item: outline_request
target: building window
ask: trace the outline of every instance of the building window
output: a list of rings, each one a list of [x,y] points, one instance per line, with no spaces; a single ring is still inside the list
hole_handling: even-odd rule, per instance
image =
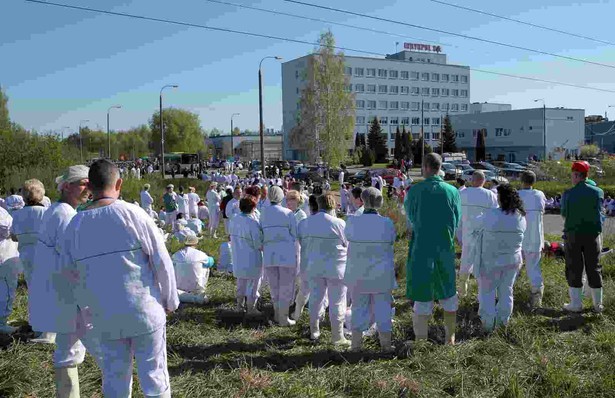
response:
[[[423,105],[423,110],[426,111],[430,111],[430,103],[428,102],[424,102]]]
[[[418,117],[413,117],[412,120],[412,125],[419,125],[420,123],[420,118]],[[415,136],[414,133],[413,136]],[[415,135],[418,136],[418,135],[419,134]]]
[[[399,102],[397,101],[390,101],[389,104],[389,109],[394,110],[400,109],[399,108]]]
[[[437,73],[432,73],[431,76],[431,81],[435,82],[439,82],[440,78],[440,75]]]
[[[461,75],[461,83],[468,83],[468,76],[466,75]]]
[[[409,108],[409,102],[401,102],[401,109],[404,110],[408,110]]]
[[[432,108],[432,111],[439,111],[440,109],[440,104],[438,103],[433,103],[431,104]]]
[[[427,87],[423,87],[421,90],[421,95],[424,96],[429,96],[430,92],[430,89]]]
[[[411,87],[411,94],[414,95],[419,95],[419,87]]]
[[[398,94],[399,90],[399,86],[390,86],[389,89],[389,93],[392,94]]]
[[[444,97],[448,97],[449,95],[449,89],[445,88],[443,88],[442,90],[441,88],[441,92],[440,95]]]
[[[399,72],[401,73],[401,79],[406,80],[410,79],[409,78],[409,72],[407,71],[403,71]]]
[[[451,112],[457,112],[459,109],[459,104],[452,104],[451,107]]]
[[[451,81],[454,83],[458,83],[459,81],[459,75],[451,75]]]
[[[449,75],[447,74],[442,74],[441,77],[441,81],[444,82],[449,82]]]
[[[460,93],[461,97],[467,98],[468,96],[468,90],[461,90]]]
[[[386,110],[387,108],[387,101],[379,101],[378,103],[379,109],[383,109]]]
[[[296,90],[296,94],[299,94],[299,89],[297,86]]]
[[[387,70],[385,69],[378,69],[378,77],[381,78],[387,78]]]
[[[405,125],[409,125],[409,117],[402,117],[401,120],[401,124],[405,126]]]
[[[388,117],[381,117],[380,119],[379,117],[380,124],[383,125],[387,125],[388,123]]]
[[[363,77],[364,75],[364,68],[355,68],[355,76],[358,77]]]
[[[364,92],[364,84],[355,84],[355,92],[361,93]]]
[[[432,118],[432,125],[439,125],[440,123],[440,118]]]
[[[504,136],[510,136],[512,132],[512,129],[504,129]]]
[[[295,72],[295,78],[298,79],[299,77],[299,72],[297,69]]]
[[[463,112],[467,112],[468,110],[468,104],[461,104],[461,111]]]
[[[440,92],[439,88],[432,88],[431,90],[431,94],[434,98],[435,97],[439,96],[439,90]]]
[[[424,118],[423,120],[423,124],[426,125],[430,125],[430,118]]]
[[[451,91],[452,97],[458,97],[459,95],[459,90],[457,89],[452,89]]]
[[[370,93],[376,93],[376,85],[372,84],[368,84],[367,87],[367,92]]]
[[[375,77],[376,75],[376,69],[374,68],[367,68],[366,72],[366,76],[369,77]]]
[[[571,121],[575,120],[574,119],[574,117],[572,116],[567,116],[566,120]]]
[[[412,136],[413,140],[418,140],[419,138],[419,134],[417,133],[412,133]]]
[[[433,139],[436,140],[440,140],[440,133],[433,133]]]
[[[411,110],[414,111],[419,111],[420,109],[420,103],[418,102],[412,102],[411,105]]]
[[[392,79],[397,79],[398,77],[398,71],[396,70],[389,70],[389,78]]]
[[[401,94],[404,95],[408,95],[409,93],[409,87],[407,86],[401,86]]]
[[[365,116],[356,116],[356,123],[357,125],[361,125],[365,124]]]
[[[363,109],[365,105],[365,101],[363,100],[356,100],[356,108],[361,109]]]
[[[390,120],[390,124],[393,125],[398,125],[399,123],[398,124],[399,118],[397,117],[391,117]]]
[[[297,102],[296,106],[297,110],[301,110],[301,103],[299,102]]]
[[[442,103],[442,111],[448,111],[449,109],[450,108],[448,103]]]
[[[429,73],[422,73],[421,76],[421,80],[424,81],[429,81],[430,75]]]
[[[426,140],[430,140],[430,133],[424,133],[424,139]]]
[[[388,86],[386,85],[379,85],[378,88],[378,93],[382,94],[386,94],[388,91]]]
[[[351,74],[352,76],[352,68],[350,67],[345,67],[344,70],[345,74],[350,76]]]
[[[367,103],[367,109],[376,109],[376,101],[372,100],[368,100]]]
[[[411,72],[411,80],[419,80],[419,73],[417,72]]]

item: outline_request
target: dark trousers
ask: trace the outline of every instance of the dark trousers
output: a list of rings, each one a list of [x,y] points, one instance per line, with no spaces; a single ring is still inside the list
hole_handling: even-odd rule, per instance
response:
[[[579,234],[567,232],[566,235],[565,252],[566,268],[566,278],[569,286],[575,288],[583,288],[582,277],[583,269],[586,273],[590,288],[602,288],[602,280],[601,267],[599,264],[599,255],[601,251],[600,243],[598,234]]]

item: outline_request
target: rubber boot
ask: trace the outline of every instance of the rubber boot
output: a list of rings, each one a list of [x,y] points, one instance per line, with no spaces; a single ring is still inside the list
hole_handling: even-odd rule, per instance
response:
[[[570,303],[565,304],[563,307],[564,311],[573,312],[577,313],[582,311],[582,288],[577,288],[569,287]]]
[[[351,344],[351,350],[357,352],[357,351],[361,351],[362,347],[362,345],[363,333],[355,330],[356,331],[352,331]]]
[[[601,288],[592,288],[591,291],[591,295],[593,303],[594,311],[598,313],[602,313],[604,309],[603,302],[603,289]]]
[[[456,316],[456,312],[450,312],[444,311],[443,316],[444,325],[445,333],[445,344],[450,345],[455,345]]]
[[[582,275],[583,285],[583,297],[588,298],[592,297],[591,296],[591,290],[585,271],[583,271],[583,277]]]
[[[278,308],[279,317],[278,320],[279,325],[285,327],[293,326],[297,323],[293,320],[289,319],[289,307],[286,305],[279,305]]]
[[[459,288],[459,296],[461,297],[465,297],[467,293],[469,284],[470,274],[459,274],[460,285]]]
[[[76,366],[72,366],[74,367],[58,368],[55,369],[55,374],[56,394],[58,398],[79,398],[80,394],[79,387],[79,383],[78,370]]]
[[[394,351],[394,347],[392,345],[392,332],[379,332],[379,338],[381,349],[382,352],[386,352],[386,353]]]
[[[544,286],[542,286],[538,289],[532,289],[531,294],[530,303],[532,308],[541,308],[542,306],[542,301],[544,289]]]
[[[307,301],[305,296],[300,292],[297,296],[295,304],[295,309],[293,314],[293,318],[296,322],[300,319],[301,315]]]
[[[413,328],[415,335],[415,340],[427,340],[428,336],[428,322],[430,318],[430,315],[419,315],[415,313],[413,315]]]
[[[332,344],[339,346],[348,346],[352,343],[345,338],[343,331],[343,321],[335,320],[331,322]]]
[[[320,319],[316,319],[315,321],[310,320],[310,339],[315,341],[319,340],[321,335],[319,326],[320,322]]]
[[[55,333],[47,332],[41,332],[40,335],[35,338],[29,340],[30,343],[39,344],[54,344],[56,335]]]
[[[171,388],[169,387],[165,392],[159,395],[154,396],[146,395],[145,396],[145,397],[150,398],[171,398]]]
[[[5,317],[1,317],[0,320],[0,333],[3,334],[11,334],[17,331],[19,329],[18,328],[10,326],[7,324],[7,320]]]

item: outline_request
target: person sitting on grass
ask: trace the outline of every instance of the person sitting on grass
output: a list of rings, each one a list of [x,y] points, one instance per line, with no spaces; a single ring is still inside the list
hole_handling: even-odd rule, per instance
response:
[[[195,248],[198,244],[199,240],[195,235],[187,235],[183,241],[184,247],[174,254],[173,253],[172,259],[174,266],[178,293],[180,302],[202,304],[206,303],[209,300],[205,294],[207,282],[209,277],[209,270],[213,265],[213,258],[206,255],[207,254]]]
[[[223,272],[232,274],[233,267],[232,256],[231,244],[230,242],[231,238],[229,234],[228,241],[221,242],[219,249],[219,257],[217,265],[217,269],[219,272]]]

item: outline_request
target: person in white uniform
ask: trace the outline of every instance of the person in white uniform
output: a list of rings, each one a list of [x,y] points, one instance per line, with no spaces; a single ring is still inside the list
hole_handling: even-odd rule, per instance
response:
[[[184,188],[180,185],[178,196],[177,195],[178,211],[179,213],[183,213],[186,220],[190,218],[189,211],[189,199],[188,194],[184,193]]]
[[[282,189],[277,186],[271,186],[268,195],[271,205],[264,208],[261,214],[261,227],[263,231],[264,246],[263,251],[263,262],[267,279],[270,286],[271,297],[274,307],[275,319],[280,326],[290,326],[296,323],[289,319],[289,307],[294,298],[295,278],[297,274],[297,250],[295,244],[297,233],[297,224],[295,216],[292,210],[280,206],[284,196]]]
[[[93,195],[93,203],[84,211],[77,213],[67,227],[61,250],[70,272],[74,277],[74,292],[67,292],[61,297],[68,301],[73,300],[82,309],[87,308],[94,333],[99,336],[102,356],[103,395],[111,397],[129,397],[131,393],[133,366],[133,356],[136,360],[140,384],[146,397],[171,397],[166,350],[166,315],[176,310],[179,304],[173,265],[164,241],[153,220],[140,208],[118,199],[123,184],[116,165],[105,159],[94,161],[90,168],[88,185]]]
[[[239,199],[241,198],[242,190],[240,186],[236,186],[233,191],[233,198],[226,204],[225,212],[227,219],[224,221],[227,222],[235,216],[240,214],[239,205]],[[227,229],[228,231],[228,226]]]
[[[240,201],[240,209],[242,213],[232,219],[229,225],[233,271],[237,285],[236,296],[237,310],[243,311],[245,301],[249,315],[260,315],[260,311],[256,309],[263,272],[263,257],[262,253],[263,243],[263,233],[259,222],[252,215],[257,203],[257,198],[251,195],[245,195]]]
[[[328,213],[336,208],[335,200],[332,194],[328,193],[317,197],[319,212],[302,221],[298,233],[300,244],[309,246],[309,256],[306,256],[307,264],[307,272],[310,288],[310,304],[309,308],[310,320],[310,337],[314,340],[320,339],[320,310],[323,306],[324,298],[328,292],[329,310],[331,323],[332,343],[342,345],[349,345],[343,334],[343,324],[346,311],[346,287],[343,281],[346,263],[347,248],[348,244],[344,232],[346,224],[343,220],[333,217]]]
[[[7,210],[9,214],[13,215],[13,213],[21,209],[25,206],[25,203],[23,198],[21,195],[13,194],[6,198],[5,205],[6,203]]]
[[[174,225],[177,217],[178,209],[178,197],[174,190],[174,185],[169,183],[166,187],[166,192],[163,196],[163,200],[165,213],[165,220],[166,224],[170,225]]]
[[[200,200],[197,205],[197,217],[206,225],[209,218],[209,210],[204,201]]]
[[[359,216],[363,214],[364,210],[364,205],[363,201],[361,197],[363,191],[363,187],[354,187],[351,191],[351,199],[356,210],[354,211],[352,215],[357,216]]]
[[[207,254],[195,248],[198,244],[199,240],[195,235],[187,235],[184,240],[184,247],[175,253],[172,258],[175,269],[176,283],[180,302],[189,303],[203,304],[207,302],[206,289],[210,269],[213,265],[213,258],[208,256]]]
[[[260,195],[259,200],[257,205],[257,209],[258,209],[260,213],[262,213],[264,208],[270,205],[271,204],[269,199],[268,198],[268,186],[264,184],[264,185],[261,186],[260,191]]]
[[[213,238],[217,238],[217,229],[219,224],[220,212],[220,206],[221,198],[220,194],[216,191],[218,185],[215,181],[211,181],[209,189],[206,195],[207,206],[209,211],[209,220],[208,227],[209,233]]]
[[[229,241],[223,242],[220,244],[219,251],[219,258],[216,267],[219,272],[232,273],[233,267],[232,256],[232,252],[230,240],[230,234],[229,236]]]
[[[18,244],[10,238],[10,233],[12,225],[12,218],[6,209],[0,207],[0,333],[9,334],[13,333],[19,329],[8,325],[8,318],[12,312],[14,299],[15,299],[21,265],[19,258]]]
[[[460,296],[464,296],[467,292],[470,275],[473,271],[473,259],[470,253],[474,243],[471,237],[472,232],[476,229],[477,218],[486,211],[498,207],[497,196],[491,191],[484,188],[485,176],[483,172],[479,170],[475,170],[472,176],[472,186],[465,189],[459,192],[461,201],[462,217],[461,223],[462,235],[462,246],[461,263],[459,273],[460,285],[459,292]]]
[[[543,215],[545,211],[546,202],[546,198],[543,192],[539,190],[533,189],[533,185],[536,181],[536,174],[532,171],[526,171],[521,174],[522,189],[518,191],[526,213],[525,218],[527,228],[524,235],[522,249],[523,258],[525,263],[526,272],[529,279],[531,292],[531,304],[533,308],[538,308],[542,306],[542,299],[544,291],[544,286],[540,263],[542,250],[544,246]]]
[[[85,359],[86,348],[95,359],[100,367],[102,363],[98,340],[87,326],[82,313],[74,302],[64,300],[62,295],[72,289],[71,280],[66,277],[67,273],[58,250],[64,238],[64,231],[76,213],[76,207],[87,202],[89,192],[87,188],[88,166],[76,165],[68,168],[56,181],[61,200],[52,204],[44,214],[38,234],[38,240],[35,251],[28,305],[32,326],[36,330],[45,330],[57,333],[55,338],[56,346],[53,358],[57,397],[79,397],[79,386],[78,367]]]
[[[475,224],[476,244],[473,248],[473,254],[476,258],[475,263],[475,271],[478,283],[479,315],[485,331],[492,331],[495,327],[507,325],[513,310],[513,286],[522,262],[522,248],[523,236],[526,229],[525,213],[522,202],[517,191],[508,184],[500,184],[497,189],[500,209],[487,209],[479,218],[480,225]]]
[[[344,277],[344,281],[351,293],[352,299],[352,350],[361,350],[363,332],[368,330],[370,326],[370,314],[375,316],[382,351],[388,352],[392,350],[392,314],[391,310],[392,300],[392,291],[396,286],[393,256],[393,247],[396,237],[396,231],[391,219],[378,215],[377,209],[381,208],[383,203],[382,192],[371,186],[362,192],[362,198],[365,205],[365,212],[360,216],[350,217],[346,223],[345,234],[348,241],[348,257]]]
[[[297,261],[299,266],[298,275],[297,274],[299,288],[295,298],[295,310],[292,317],[295,321],[298,320],[309,297],[309,287],[307,277],[305,274],[305,267],[301,268],[301,246],[298,239],[295,242]],[[306,213],[302,210],[303,198],[299,192],[295,190],[290,190],[286,195],[286,203],[288,208],[293,212],[297,226],[307,217]]]
[[[340,194],[341,212],[345,214],[347,213],[348,207],[348,195],[349,193],[346,184],[341,184],[340,187]]]
[[[198,218],[200,218],[198,212],[198,204],[201,200],[199,196],[196,192],[196,191],[195,187],[189,187],[188,199],[189,203],[188,205],[189,211],[189,215],[191,219]]]
[[[151,215],[154,213],[153,209],[153,205],[154,201],[149,191],[150,187],[151,187],[150,184],[144,184],[142,191],[140,193],[140,202],[141,206],[146,212],[147,213]]]

